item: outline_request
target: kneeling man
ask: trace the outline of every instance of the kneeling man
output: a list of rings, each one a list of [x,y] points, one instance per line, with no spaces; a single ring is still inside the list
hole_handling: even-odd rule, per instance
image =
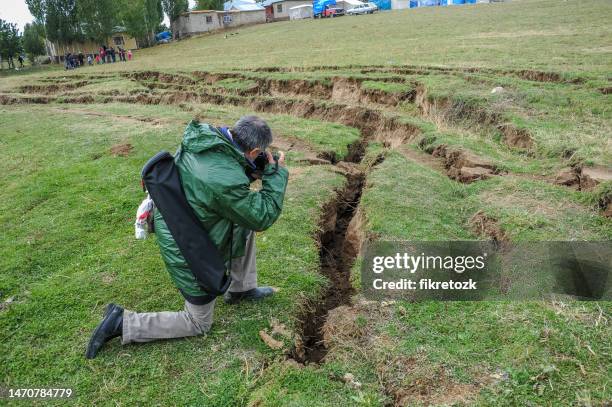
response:
[[[272,287],[257,287],[254,231],[262,231],[270,227],[280,216],[289,173],[284,165],[284,154],[280,153],[277,163],[271,154],[266,150],[272,141],[271,131],[266,122],[255,116],[242,117],[232,128],[216,128],[210,125],[193,121],[187,126],[182,143],[175,157],[175,163],[179,171],[184,192],[191,206],[229,267],[232,280],[225,298],[226,302],[233,304],[243,300],[257,300],[273,295]],[[107,305],[103,319],[93,333],[86,352],[86,358],[94,358],[107,340],[120,336],[123,344],[198,335],[206,333],[212,325],[215,297],[202,290],[188,266],[160,213],[156,211],[154,219],[155,231],[162,256],[172,280],[185,300],[184,311],[140,313],[126,310],[115,304]],[[259,191],[250,190],[250,174],[255,167],[254,161],[261,152],[265,152],[268,162],[261,176],[262,186]]]

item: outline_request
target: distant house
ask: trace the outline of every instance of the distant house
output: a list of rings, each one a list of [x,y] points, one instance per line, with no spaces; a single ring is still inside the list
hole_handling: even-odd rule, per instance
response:
[[[249,11],[264,10],[264,8],[253,0],[232,0],[224,2],[224,11],[234,10],[243,11]]]
[[[266,0],[261,4],[265,7],[266,13],[266,17],[268,21],[275,21],[290,20],[290,10],[291,8],[303,5],[308,5],[312,6],[312,1],[302,0]]]
[[[113,34],[106,40],[104,44],[98,43],[90,40],[86,40],[81,42],[74,42],[70,44],[62,44],[58,42],[52,42],[45,39],[45,46],[49,57],[57,63],[64,61],[64,56],[69,53],[75,54],[82,53],[85,55],[94,55],[98,53],[102,44],[117,49],[120,47],[126,50],[133,50],[139,48],[137,41],[132,37],[126,33],[124,27],[115,27]]]
[[[247,25],[257,24],[266,22],[265,8],[261,7],[259,9],[251,10],[240,10],[232,9],[224,11],[210,10],[200,10],[183,13],[178,18],[175,25],[178,39],[217,30]]]

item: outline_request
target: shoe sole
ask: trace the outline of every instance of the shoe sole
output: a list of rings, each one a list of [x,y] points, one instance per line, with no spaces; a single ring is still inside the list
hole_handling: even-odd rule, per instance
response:
[[[224,298],[224,302],[227,304],[234,305],[243,301],[251,301],[255,302],[260,301],[273,296],[273,292],[272,294],[260,297],[252,298],[254,297],[248,297],[232,299],[230,298]]]
[[[97,353],[92,356],[93,350],[92,348],[95,342],[94,343],[94,338],[96,337],[100,330],[106,317],[112,312],[114,308],[117,308],[117,306],[111,303],[106,306],[103,316],[102,320],[91,335],[85,355],[86,359],[92,359],[96,357]]]

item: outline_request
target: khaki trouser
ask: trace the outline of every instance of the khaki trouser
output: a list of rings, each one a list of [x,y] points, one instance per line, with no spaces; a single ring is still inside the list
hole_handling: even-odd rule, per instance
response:
[[[133,342],[147,342],[162,339],[176,338],[199,335],[208,332],[212,324],[215,300],[205,305],[195,305],[185,301],[184,311],[174,312],[161,312],[141,313],[125,310],[123,317],[123,327],[122,344]],[[229,288],[230,292],[243,292],[257,287],[255,233],[251,232],[247,238],[245,256],[231,260],[231,273],[232,281]]]

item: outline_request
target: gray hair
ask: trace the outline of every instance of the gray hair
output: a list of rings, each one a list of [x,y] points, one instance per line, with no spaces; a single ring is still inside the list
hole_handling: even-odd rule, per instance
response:
[[[245,152],[247,152],[257,148],[264,150],[272,143],[272,133],[267,123],[262,119],[256,116],[251,115],[241,117],[235,124],[231,131],[235,143]]]

